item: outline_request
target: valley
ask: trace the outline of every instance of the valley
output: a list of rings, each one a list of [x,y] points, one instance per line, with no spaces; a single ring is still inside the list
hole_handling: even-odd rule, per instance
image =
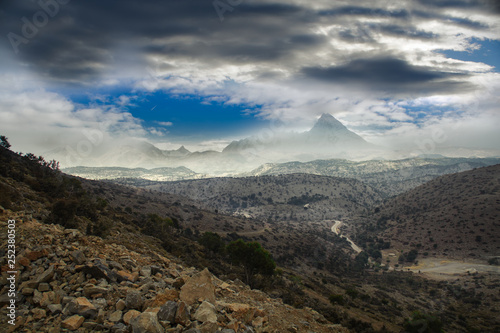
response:
[[[498,320],[500,275],[498,268],[498,240],[499,165],[439,177],[390,199],[376,187],[356,179],[307,174],[288,174],[157,182],[145,179],[123,178],[112,181],[94,181],[70,177],[45,167],[29,157],[2,151],[1,188],[0,204],[3,214],[21,214],[22,218],[79,229],[81,233],[107,241],[118,243],[130,250],[143,248],[147,256],[162,252],[187,267],[205,268],[230,285],[240,280],[295,308],[315,310],[340,329],[352,332],[400,332],[416,311],[438,318],[447,332],[494,332],[500,329]],[[226,251],[226,245],[239,240],[250,243],[256,242],[270,253],[277,266],[271,277],[256,274],[251,280],[240,265],[235,265]],[[33,302],[27,299],[26,311],[30,311]],[[215,248],[203,239],[219,242]],[[469,232],[464,232],[456,226],[462,226]]]

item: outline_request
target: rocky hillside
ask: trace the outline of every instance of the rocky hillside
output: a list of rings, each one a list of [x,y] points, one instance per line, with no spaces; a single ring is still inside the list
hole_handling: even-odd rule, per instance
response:
[[[104,241],[99,237],[83,235],[80,231],[55,225],[44,225],[30,218],[19,214],[6,216],[5,211],[0,220],[16,219],[17,247],[19,251],[16,258],[18,289],[16,326],[3,323],[2,332],[13,332],[17,327],[27,331],[46,332],[75,331],[84,332],[110,331],[115,332],[262,332],[308,331],[323,332],[348,332],[339,325],[329,324],[325,318],[311,309],[295,309],[257,290],[252,290],[240,281],[221,281],[206,269],[202,271],[186,267],[155,245],[152,239],[149,245],[133,235],[116,234]],[[4,318],[9,299],[3,291],[0,302]],[[126,246],[120,242],[125,236],[128,240]],[[6,228],[6,223],[2,222],[2,233]],[[1,284],[7,286],[4,275]]]
[[[421,253],[426,253],[431,256],[446,256],[458,259],[468,257],[488,259],[500,256],[500,245],[498,241],[500,234],[500,165],[497,165],[440,177],[421,186],[386,202],[369,218],[371,227],[378,235],[391,242],[396,249],[414,249]]]
[[[207,207],[221,212],[272,221],[316,221],[336,218],[361,212],[381,201],[379,193],[370,187],[356,180],[304,174],[236,178],[219,178],[159,183],[142,183],[141,187],[152,190],[181,195],[204,203]]]

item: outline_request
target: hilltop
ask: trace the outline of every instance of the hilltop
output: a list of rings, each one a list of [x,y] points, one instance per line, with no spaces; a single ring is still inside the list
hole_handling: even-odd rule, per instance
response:
[[[430,256],[442,256],[459,259],[468,258],[480,258],[488,260],[500,256],[500,246],[497,241],[500,235],[500,164],[460,173],[442,176],[388,201],[376,209],[376,212],[369,219],[375,234],[392,243],[394,248],[408,250],[417,249],[419,253],[426,253]],[[365,224],[361,229],[367,229]]]
[[[311,221],[337,218],[362,212],[381,202],[382,198],[378,192],[369,186],[357,180],[305,174],[235,178],[231,177],[171,182],[136,182],[140,187],[151,190],[180,195],[205,204],[209,208],[221,212],[269,221]],[[127,181],[129,185],[134,181]]]

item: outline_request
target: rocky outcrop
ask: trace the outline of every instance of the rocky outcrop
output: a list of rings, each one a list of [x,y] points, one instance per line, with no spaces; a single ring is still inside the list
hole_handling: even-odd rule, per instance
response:
[[[344,328],[329,323],[318,313],[310,309],[296,309],[282,303],[281,299],[273,299],[263,292],[251,289],[239,281],[221,281],[206,269],[200,272],[193,268],[188,268],[171,258],[156,253],[140,251],[138,246],[131,250],[119,244],[84,235],[78,231],[54,225],[45,225],[33,220],[20,218],[17,227],[18,254],[16,259],[18,275],[17,326],[2,324],[0,331],[11,332],[17,329],[34,332],[53,332],[68,331],[89,332],[104,331],[129,333],[142,332],[164,333],[169,332],[235,333],[240,332],[348,332]],[[2,266],[2,285],[7,286],[7,266]],[[1,312],[6,312],[5,301]]]

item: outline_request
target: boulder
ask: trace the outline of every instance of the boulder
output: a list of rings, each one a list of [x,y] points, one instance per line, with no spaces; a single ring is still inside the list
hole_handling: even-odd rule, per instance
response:
[[[101,263],[89,263],[81,268],[84,274],[90,274],[93,278],[98,279],[98,280],[103,278],[107,280],[108,282],[112,281],[116,281],[116,277],[114,273],[107,267]]]
[[[78,315],[74,315],[64,320],[61,324],[62,327],[71,330],[77,330],[83,323],[85,319],[84,317]]]
[[[36,281],[38,283],[46,283],[52,281],[53,278],[55,273],[54,266],[49,266],[49,268],[44,271],[38,278]]]
[[[126,306],[128,309],[132,309],[141,310],[144,302],[143,298],[140,292],[134,289],[129,289],[127,292],[126,298],[125,300]]]
[[[92,284],[88,284],[83,287],[83,292],[86,297],[99,296],[104,296],[108,293],[108,289],[103,287],[96,286]]]
[[[60,304],[51,304],[47,306],[47,308],[50,312],[53,316],[54,315],[58,314],[62,312],[62,305]]]
[[[205,301],[199,306],[199,307],[194,315],[194,319],[203,323],[207,322],[211,322],[216,323],[217,321],[217,312],[214,305]]]
[[[97,315],[98,311],[94,305],[89,302],[89,300],[84,297],[78,297],[67,304],[66,308],[64,309],[64,313],[75,314],[77,314],[86,318],[95,318]]]
[[[164,333],[165,331],[158,321],[155,313],[149,312],[144,312],[139,315],[131,321],[132,333]]]
[[[80,265],[84,264],[86,260],[86,258],[83,252],[79,250],[75,250],[77,251],[73,251],[70,255],[70,257],[75,264]]]
[[[118,310],[113,312],[109,315],[108,320],[115,323],[119,322],[122,318],[122,313],[123,312]]]
[[[115,307],[117,311],[118,310],[123,311],[125,309],[126,305],[125,301],[123,299],[119,299],[116,303]]]
[[[135,272],[134,273],[130,273],[126,271],[122,270],[121,270],[117,272],[117,281],[119,282],[126,281],[135,282],[137,281],[139,277],[139,273]]]
[[[179,302],[178,305],[176,312],[175,319],[175,323],[180,324],[184,326],[187,326],[190,321],[190,316],[188,306],[185,302]]]
[[[172,301],[168,301],[162,306],[161,307],[157,315],[159,320],[162,321],[167,321],[171,323],[175,323],[175,317],[177,309],[177,303]]]
[[[123,315],[123,320],[127,325],[131,323],[131,321],[141,314],[142,313],[136,310],[130,310]]]
[[[207,270],[209,269],[204,269],[203,271],[194,275],[182,286],[180,295],[180,299],[187,304],[191,305],[199,301],[206,301],[212,304],[215,304],[215,287],[212,282],[212,274]]]

